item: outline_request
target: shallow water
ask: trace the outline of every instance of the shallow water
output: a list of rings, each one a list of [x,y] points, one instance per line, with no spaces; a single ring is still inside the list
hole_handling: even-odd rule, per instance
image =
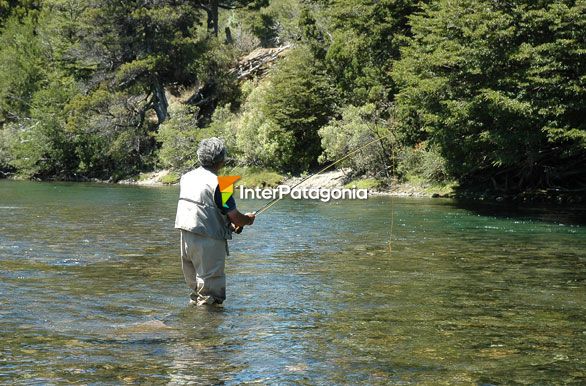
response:
[[[418,384],[586,383],[586,233],[584,208],[530,208],[515,211],[502,205],[463,204],[443,199],[403,199],[371,196],[368,201],[320,202],[284,200],[265,213],[231,243],[231,255],[227,260],[228,298],[223,308],[210,310],[187,306],[188,294],[180,269],[177,231],[172,229],[178,189],[105,185],[0,181],[0,383],[185,383]],[[240,201],[240,209],[253,210],[262,205],[262,201]]]

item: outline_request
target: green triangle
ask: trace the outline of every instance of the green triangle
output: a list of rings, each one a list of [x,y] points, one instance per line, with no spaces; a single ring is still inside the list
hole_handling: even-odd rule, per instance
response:
[[[222,192],[221,194],[222,198],[222,202],[223,206],[227,206],[225,205],[228,200],[232,195],[234,193],[230,192]]]

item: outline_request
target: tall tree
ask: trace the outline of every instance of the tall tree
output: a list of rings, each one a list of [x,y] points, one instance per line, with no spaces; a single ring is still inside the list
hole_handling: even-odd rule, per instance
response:
[[[165,0],[144,2],[136,1],[115,2],[107,0],[101,0],[96,2],[83,13],[80,34],[83,39],[82,60],[89,58],[98,61],[98,70],[94,75],[99,77],[103,73],[114,71],[115,75],[113,85],[120,89],[140,88],[148,96],[145,108],[154,110],[160,123],[166,119],[168,103],[165,97],[164,86],[173,82],[187,82],[196,77],[193,71],[193,58],[197,57],[198,41],[193,38],[193,32],[200,20],[199,10],[193,7],[189,0],[177,1]]]
[[[439,0],[425,7],[425,12],[412,18],[413,37],[409,47],[403,50],[403,59],[394,67],[393,76],[401,88],[396,100],[400,128],[405,138],[413,143],[428,138],[439,145],[453,175],[465,183],[486,183],[499,190],[516,191],[533,188],[553,187],[586,188],[586,128],[585,117],[586,89],[583,82],[586,66],[583,56],[586,40],[586,1],[550,1],[459,1]]]
[[[419,9],[421,1],[413,0],[330,0],[325,10],[331,32],[327,32],[330,42],[325,59],[329,73],[334,77],[335,82],[349,103],[358,104],[368,101],[377,103],[386,100],[397,91],[390,76],[390,70],[395,60],[399,59],[401,46],[405,45],[405,37],[409,35],[408,17]]]
[[[42,87],[42,83],[46,76],[47,59],[44,54],[42,44],[36,33],[36,24],[30,16],[21,21],[14,17],[7,22],[0,36],[0,90],[0,123],[27,118],[29,114],[30,106],[34,93]]]
[[[318,133],[319,128],[326,124],[335,111],[336,94],[322,64],[314,58],[309,49],[305,47],[298,47],[282,62],[270,78],[270,86],[265,99],[260,108],[264,114],[286,132],[291,133],[294,139],[291,151],[293,155],[284,169],[289,171],[300,172],[316,166],[318,157],[321,152],[320,139]]]

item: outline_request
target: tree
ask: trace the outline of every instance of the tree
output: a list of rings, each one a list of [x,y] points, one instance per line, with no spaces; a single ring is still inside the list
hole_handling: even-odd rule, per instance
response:
[[[330,41],[325,60],[328,71],[348,103],[357,104],[365,102],[384,102],[397,91],[390,75],[390,70],[395,60],[399,59],[401,46],[405,45],[405,37],[409,35],[408,17],[418,9],[421,1],[413,0],[332,0],[324,12],[330,21],[329,32],[321,32],[330,36]]]
[[[157,148],[156,133],[160,125],[170,119],[168,95],[168,88],[193,88],[196,92],[187,102],[197,107],[189,110],[194,115],[190,121],[202,125],[211,117],[216,105],[234,102],[240,94],[229,65],[235,60],[234,50],[200,27],[205,11],[191,0],[113,1],[76,2],[59,0],[46,0],[41,3],[9,0],[1,3],[0,61],[3,70],[0,74],[0,115],[1,135],[10,145],[2,145],[0,167],[4,170],[16,169],[27,175],[71,177],[80,172],[83,176],[115,179],[153,165]],[[219,7],[243,6],[251,1],[217,1]]]
[[[403,58],[395,67],[392,74],[401,89],[396,99],[399,127],[406,141],[413,143],[427,139],[440,146],[450,172],[465,184],[490,184],[493,188],[511,192],[534,188],[558,187],[577,188],[586,186],[586,170],[583,165],[586,160],[585,92],[583,81],[586,63],[582,59],[586,37],[585,1],[460,1],[439,0],[424,7],[423,14],[412,17],[413,38],[403,51]]]
[[[219,9],[235,9],[249,6],[253,8],[258,8],[263,5],[266,5],[268,0],[200,0],[197,5],[206,11],[207,17],[207,30],[216,37],[218,36],[219,28]]]
[[[259,107],[275,124],[286,132],[291,133],[294,139],[294,144],[291,150],[294,156],[285,168],[290,171],[299,172],[317,165],[317,159],[321,152],[320,140],[318,133],[319,128],[328,122],[336,109],[335,102],[335,93],[322,65],[314,58],[308,48],[302,46],[292,50],[280,64],[270,78],[270,86],[267,91],[267,95]]]
[[[193,38],[193,32],[200,20],[199,10],[192,5],[189,0],[179,1],[164,0],[149,2],[135,1],[115,2],[101,0],[94,3],[83,12],[81,16],[79,35],[83,42],[78,59],[82,61],[96,61],[97,71],[93,74],[94,78],[102,78],[105,72],[114,72],[111,87],[129,90],[133,93],[141,92],[147,95],[146,111],[151,109],[156,113],[159,125],[167,118],[168,102],[165,95],[164,87],[173,82],[183,83],[193,81],[196,76],[193,71],[193,58],[198,56],[198,40]]]
[[[0,0],[0,27],[4,25],[5,21],[13,17],[16,20],[23,20],[25,17],[30,16],[34,17],[38,12],[37,12],[40,8],[39,2],[32,0]]]
[[[27,117],[33,94],[42,87],[42,83],[46,76],[47,61],[43,51],[41,42],[38,37],[35,30],[36,26],[32,18],[28,17],[21,22],[16,18],[11,18],[7,23],[0,36],[0,77],[0,122],[13,121]]]

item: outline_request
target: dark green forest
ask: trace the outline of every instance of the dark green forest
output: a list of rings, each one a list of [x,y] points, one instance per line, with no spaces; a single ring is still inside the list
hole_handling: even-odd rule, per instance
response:
[[[462,187],[514,194],[530,191],[586,192],[586,0],[425,0],[144,0],[138,1],[0,0],[0,177],[79,180],[96,179],[115,181],[162,168],[181,172],[196,165],[195,148],[200,139],[214,135],[224,138],[230,153],[240,165],[296,174],[311,171],[378,137],[381,141],[346,161],[353,174],[387,181],[390,176],[405,180],[415,178],[437,183],[455,181]],[[279,53],[274,60],[254,70],[242,59],[256,52]]]

